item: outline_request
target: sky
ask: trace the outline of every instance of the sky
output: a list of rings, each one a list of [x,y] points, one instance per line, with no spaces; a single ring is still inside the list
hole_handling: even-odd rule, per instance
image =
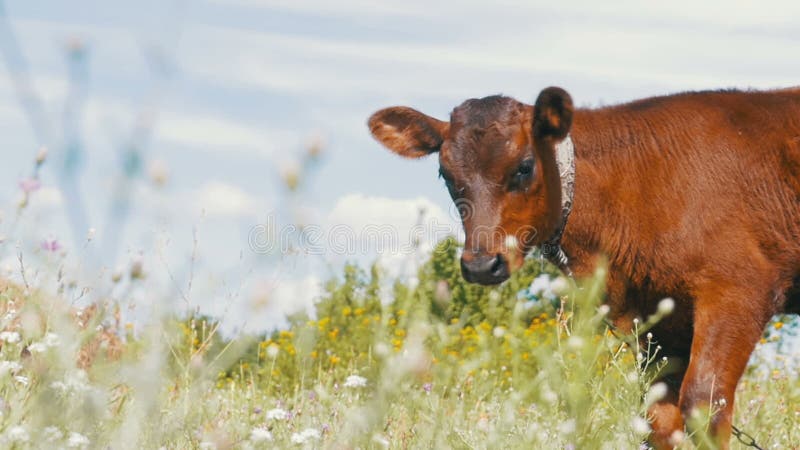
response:
[[[436,159],[409,161],[394,156],[371,139],[365,123],[370,113],[390,105],[408,105],[443,120],[464,99],[501,93],[532,103],[541,89],[554,84],[569,90],[578,105],[590,107],[689,90],[725,88],[767,88],[793,86],[800,80],[800,2],[640,2],[543,2],[515,0],[450,2],[338,0],[70,1],[7,0],[1,4],[10,32],[0,35],[5,69],[0,72],[0,141],[4,158],[0,168],[0,230],[6,238],[0,249],[4,271],[10,274],[18,268],[17,253],[26,249],[44,265],[50,260],[36,251],[42,239],[58,239],[74,266],[91,257],[104,277],[140,257],[150,277],[173,287],[163,298],[187,297],[188,279],[194,277],[190,305],[215,314],[225,314],[232,328],[263,329],[281,323],[284,313],[309,308],[325,280],[336,274],[346,261],[381,261],[393,275],[411,276],[416,257],[401,251],[378,251],[370,246],[342,253],[326,247],[297,256],[264,256],[252,248],[253,231],[274,218],[280,226],[294,217],[327,231],[341,223],[359,231],[368,225],[391,225],[404,245],[425,209],[426,246],[436,239],[430,228],[458,231],[450,200],[437,175]],[[143,143],[142,176],[130,182],[131,208],[126,220],[109,220],[114,190],[124,178],[120,163],[131,143]],[[41,186],[22,215],[18,214],[19,182],[29,176],[41,146],[48,148],[48,159],[41,170]],[[71,109],[69,49],[84,49],[86,84],[79,109]],[[315,142],[323,143],[320,159],[304,176],[301,193],[288,195],[282,176],[297,171],[308,147]],[[23,68],[44,110],[34,122],[22,109],[13,75]],[[70,139],[78,139],[80,150],[73,193],[66,192],[61,175]],[[85,209],[80,226],[70,226],[69,216]],[[254,302],[268,305],[255,315],[250,308]],[[7,56],[16,44],[22,59]],[[93,242],[83,242],[91,227]],[[151,179],[166,178],[162,187]],[[83,199],[76,207],[74,191]]]

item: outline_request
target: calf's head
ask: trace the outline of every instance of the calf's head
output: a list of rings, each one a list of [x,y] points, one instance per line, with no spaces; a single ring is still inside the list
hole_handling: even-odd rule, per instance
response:
[[[391,151],[408,158],[418,158],[434,153],[439,154],[440,174],[460,214],[465,233],[465,245],[461,260],[462,272],[467,281],[485,284],[497,284],[508,278],[511,271],[521,266],[525,254],[534,246],[542,243],[555,232],[561,219],[561,188],[555,153],[555,145],[567,136],[571,126],[573,109],[571,97],[562,88],[550,87],[542,91],[532,107],[508,97],[498,96],[467,100],[452,111],[449,122],[439,120],[407,107],[392,107],[380,110],[371,116],[368,123],[373,136]]]

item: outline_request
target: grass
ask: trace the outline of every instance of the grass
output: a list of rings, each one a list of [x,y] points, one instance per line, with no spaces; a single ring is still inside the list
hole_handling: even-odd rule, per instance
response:
[[[350,265],[340,279],[330,281],[313,317],[293,316],[288,327],[263,336],[222,337],[217,321],[203,316],[155,318],[144,324],[122,324],[117,300],[80,307],[70,306],[66,295],[45,295],[9,282],[0,286],[0,345],[0,439],[4,448],[512,448],[638,449],[649,431],[645,407],[659,395],[659,388],[649,388],[653,377],[664,364],[656,344],[644,334],[647,323],[660,317],[643,318],[641,340],[615,336],[604,327],[605,309],[598,304],[603,290],[603,271],[575,291],[560,280],[550,285],[560,296],[539,292],[537,297],[515,294],[541,274],[532,263],[498,290],[466,285],[458,275],[454,246],[443,245],[421,269],[416,287],[397,282],[388,290],[375,267],[369,275]],[[736,424],[751,433],[763,448],[797,448],[800,438],[800,383],[795,372],[777,369],[755,370],[768,365],[758,360],[738,389]],[[773,332],[765,334],[765,343],[781,339]],[[679,448],[693,448],[687,439]]]

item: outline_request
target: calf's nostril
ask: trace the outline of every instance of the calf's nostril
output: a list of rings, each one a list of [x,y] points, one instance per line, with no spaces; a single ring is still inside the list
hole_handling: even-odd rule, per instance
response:
[[[507,269],[504,258],[499,254],[495,256],[495,257],[490,270],[493,275],[498,276],[502,276],[507,273]]]

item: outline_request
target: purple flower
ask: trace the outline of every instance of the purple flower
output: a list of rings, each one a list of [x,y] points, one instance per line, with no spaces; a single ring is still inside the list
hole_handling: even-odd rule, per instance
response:
[[[56,252],[60,250],[62,247],[60,243],[55,239],[44,239],[41,244],[41,248],[46,251],[52,252]]]
[[[31,177],[19,181],[19,186],[24,193],[28,194],[37,190],[41,187],[41,183],[38,179]]]
[[[256,414],[260,414],[262,412],[262,408],[258,407],[256,407],[253,409],[253,413]]]
[[[330,430],[330,426],[327,424],[323,424],[321,428],[322,429],[322,433],[325,434],[329,432]]]
[[[425,392],[429,394],[432,390],[432,383],[425,383],[422,387]]]

